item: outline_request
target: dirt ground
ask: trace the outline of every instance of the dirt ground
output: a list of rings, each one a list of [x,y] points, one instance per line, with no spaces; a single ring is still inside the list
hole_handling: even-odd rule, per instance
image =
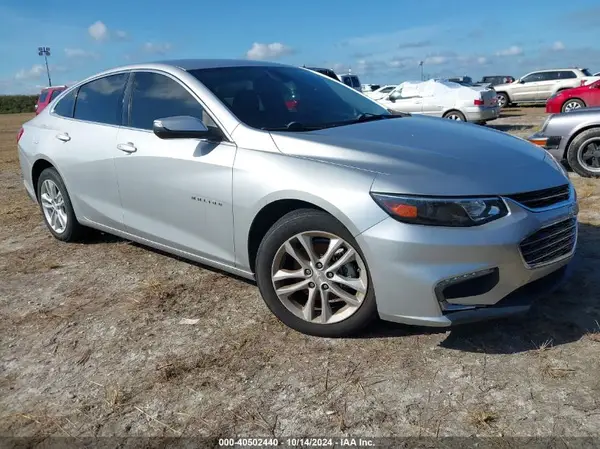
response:
[[[100,236],[88,244],[63,244],[52,238],[43,223],[40,211],[27,197],[20,178],[15,141],[18,128],[30,115],[0,115],[0,308],[0,436],[213,436],[430,436],[597,436],[600,432],[600,280],[600,180],[574,178],[581,204],[581,227],[576,269],[571,281],[552,296],[541,300],[527,317],[445,330],[434,330],[379,323],[361,338],[332,340],[307,337],[286,328],[268,312],[254,285],[110,236]],[[545,115],[542,108],[509,109],[490,126],[525,137],[540,125]]]

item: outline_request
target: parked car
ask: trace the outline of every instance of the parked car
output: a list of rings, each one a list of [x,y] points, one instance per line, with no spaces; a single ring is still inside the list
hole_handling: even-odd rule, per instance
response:
[[[511,76],[494,75],[492,76],[486,76],[482,77],[481,81],[474,84],[485,87],[494,87],[498,85],[505,84],[509,84],[515,81],[515,78]]]
[[[458,77],[454,77],[445,79],[445,80],[459,84],[469,86],[473,86],[473,81],[471,77],[467,76],[462,76]]]
[[[598,106],[600,107],[600,81],[596,81],[591,84],[565,90],[558,92],[548,99],[546,106],[546,113],[553,113],[568,112],[575,109]]]
[[[453,82],[432,80],[421,82],[405,82],[399,85],[390,95],[376,100],[390,111],[427,115],[446,118],[459,121],[466,121],[478,123],[483,123],[498,118],[499,112],[496,96],[494,91],[482,88],[465,87]]]
[[[63,91],[66,89],[66,86],[53,86],[51,87],[43,88],[41,91],[36,103],[35,108],[36,115],[38,114],[51,102]]]
[[[316,72],[317,72],[327,76],[337,81],[341,81],[340,80],[336,74],[332,69],[323,68],[315,67],[303,67]]]
[[[99,73],[65,90],[53,104],[23,126],[18,135],[18,153],[26,191],[39,205],[50,234],[65,243],[85,238],[85,228],[94,228],[256,281],[267,306],[285,324],[304,333],[332,337],[354,334],[377,318],[411,324],[445,326],[527,312],[532,299],[562,280],[575,250],[577,227],[575,192],[563,168],[541,148],[498,131],[426,117],[390,114],[384,107],[336,81],[298,67],[247,60],[180,60],[171,62],[129,65]],[[290,111],[285,104],[290,87],[294,85],[297,107]],[[249,307],[241,297],[239,307]]]
[[[596,74],[595,72],[593,76],[600,76],[600,72],[596,72]]]
[[[580,108],[568,112],[549,115],[540,131],[529,137],[529,141],[544,148],[558,161],[568,166],[580,176],[600,178],[600,108]]]
[[[361,84],[360,80],[358,76],[350,73],[346,74],[336,74],[338,78],[341,82],[354,89],[360,92],[362,91]]]
[[[380,88],[382,86],[378,84],[362,84],[361,87],[362,92],[365,93],[371,92],[376,90]]]
[[[362,92],[368,97],[376,100],[384,97],[390,94],[397,86],[398,85],[384,85],[373,91],[369,92]]]
[[[508,84],[502,84],[494,86],[498,96],[498,100],[500,107],[504,107],[521,103],[546,103],[547,99],[562,90],[573,88],[596,81],[600,78],[592,76],[588,69],[582,68],[569,68],[565,69],[558,69],[544,70],[532,72],[513,82]]]

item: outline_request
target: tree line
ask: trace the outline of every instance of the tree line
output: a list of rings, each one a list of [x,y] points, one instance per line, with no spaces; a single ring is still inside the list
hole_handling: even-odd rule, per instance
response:
[[[0,95],[0,114],[21,113],[29,112],[33,112],[36,110],[34,108],[37,101],[38,95]]]

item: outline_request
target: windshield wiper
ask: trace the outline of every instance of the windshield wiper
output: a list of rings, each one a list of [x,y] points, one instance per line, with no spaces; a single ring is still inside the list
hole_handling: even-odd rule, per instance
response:
[[[361,122],[374,121],[383,119],[398,118],[410,116],[412,114],[400,112],[397,112],[393,114],[382,114],[364,113],[360,114],[357,118],[349,122]]]

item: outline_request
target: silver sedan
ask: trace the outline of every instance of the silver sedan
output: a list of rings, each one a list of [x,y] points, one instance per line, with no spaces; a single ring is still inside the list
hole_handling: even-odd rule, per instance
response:
[[[270,63],[215,60],[189,60],[120,67],[95,75],[67,89],[38,116],[24,124],[17,141],[25,189],[39,205],[50,233],[65,242],[83,239],[91,228],[122,237],[250,279],[255,279],[267,306],[285,324],[304,333],[331,337],[354,334],[378,317],[401,323],[444,326],[526,312],[533,298],[562,281],[575,250],[577,237],[577,196],[563,169],[545,151],[521,139],[470,124],[434,118],[392,114],[372,100],[337,81],[306,69]]]

